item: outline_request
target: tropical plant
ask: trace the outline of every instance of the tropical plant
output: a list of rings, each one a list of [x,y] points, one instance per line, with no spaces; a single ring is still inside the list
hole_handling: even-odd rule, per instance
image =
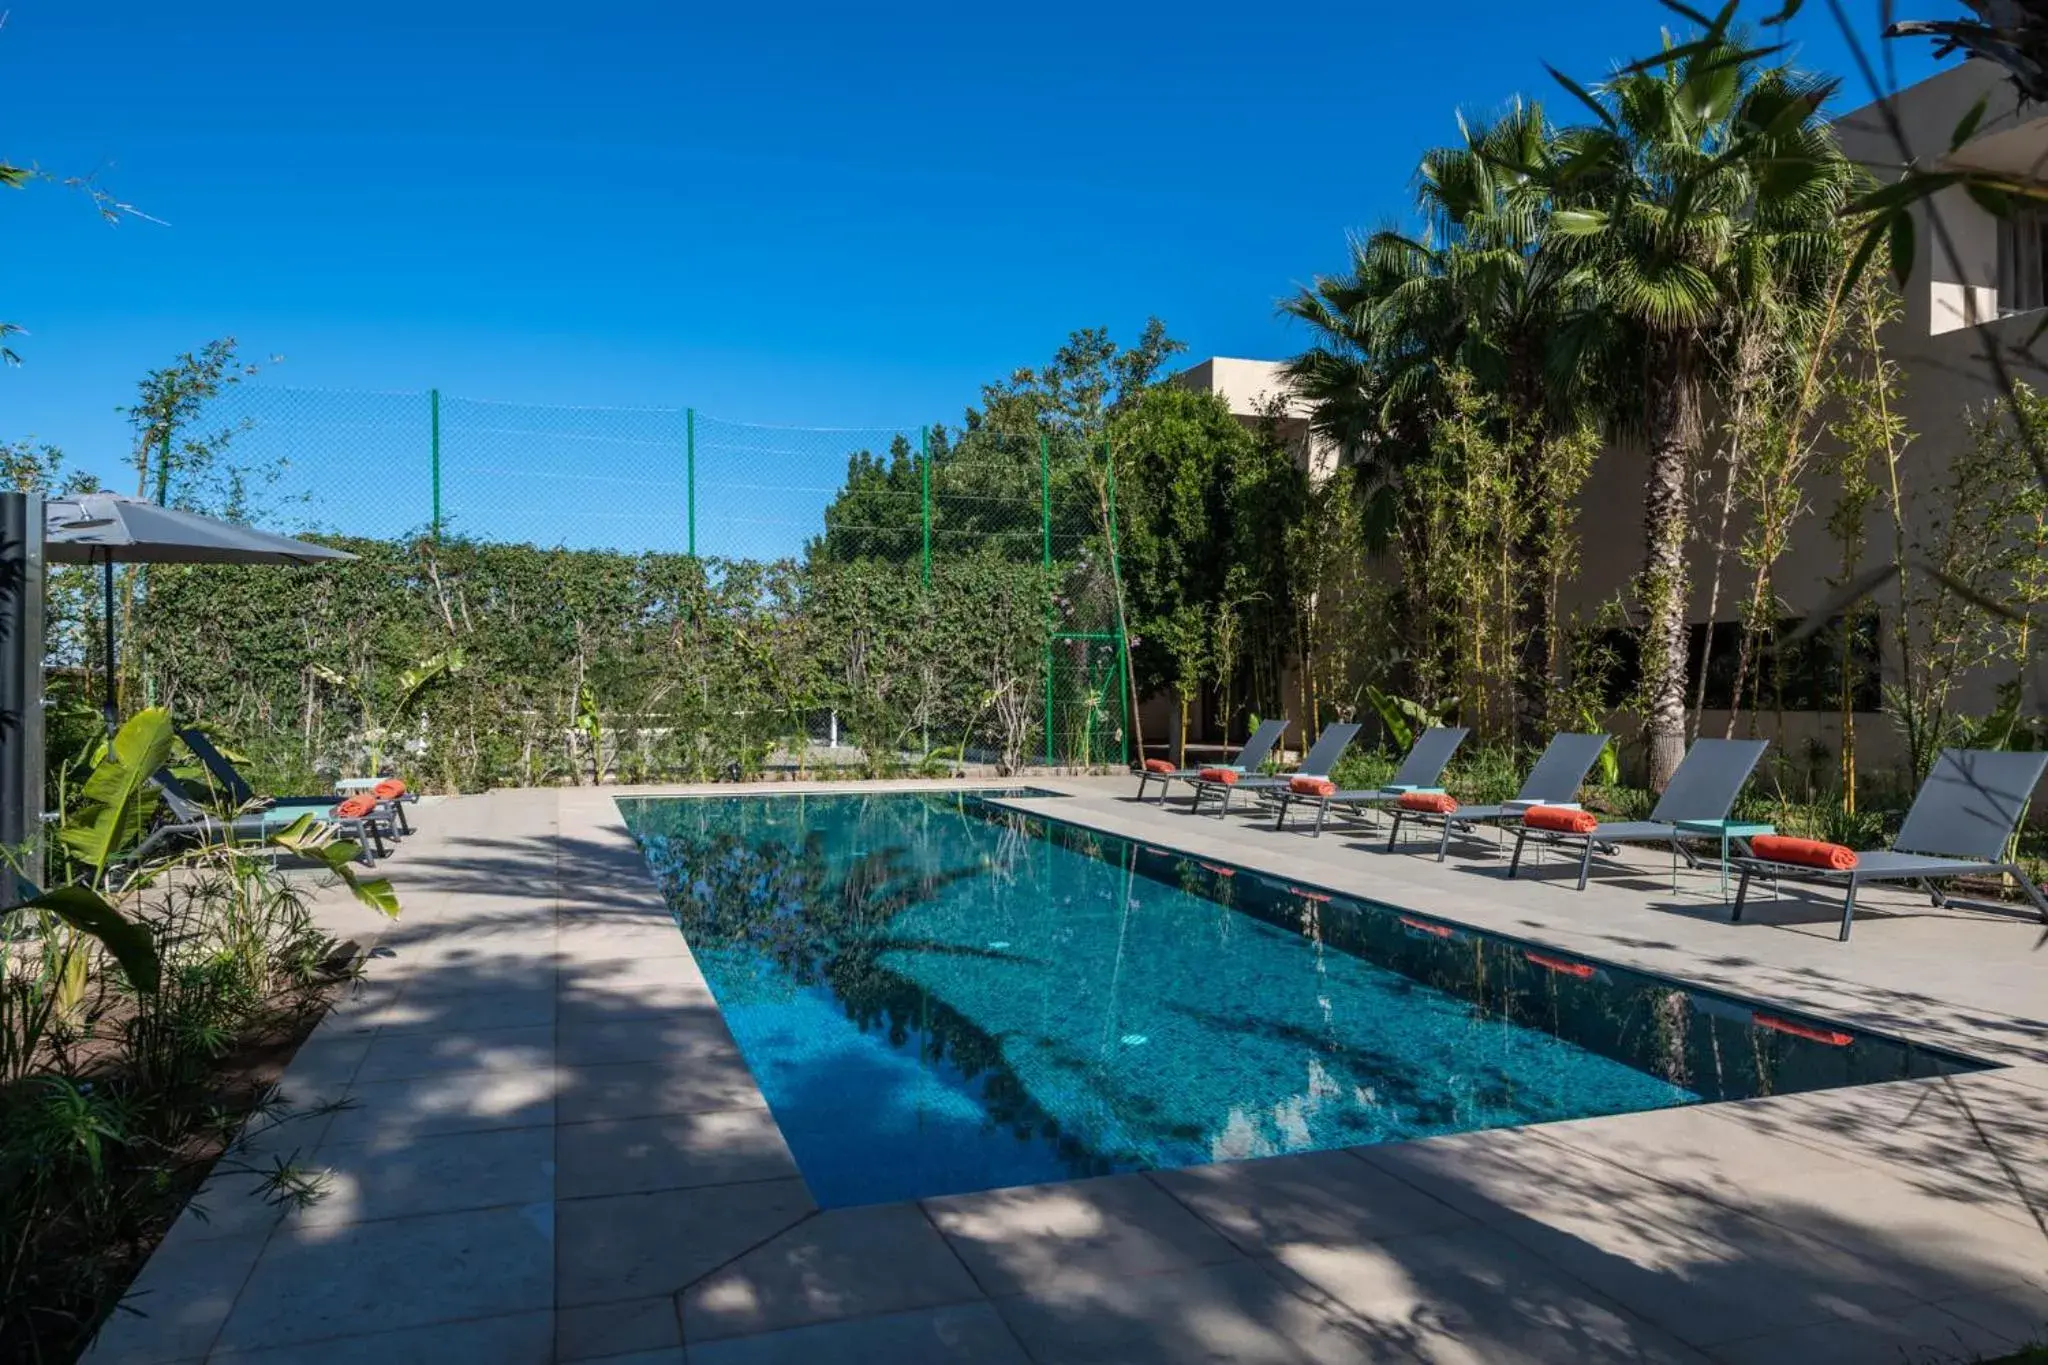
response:
[[[1685,745],[1687,554],[1692,525],[1692,490],[1703,438],[1702,404],[1713,344],[1757,288],[1822,291],[1831,280],[1811,266],[1834,249],[1851,175],[1819,113],[1834,84],[1782,66],[1765,66],[1730,33],[1735,6],[1704,22],[1701,36],[1622,70],[1591,89],[1553,72],[1593,120],[1561,131],[1531,174],[1553,199],[1548,230],[1564,255],[1598,273],[1604,300],[1640,339],[1641,382],[1620,396],[1620,425],[1640,432],[1647,451],[1644,515],[1646,550],[1637,592],[1643,613],[1642,686],[1650,783],[1660,791],[1675,770]]]
[[[1502,595],[1517,729],[1532,737],[1540,728],[1557,660],[1553,625],[1557,560],[1571,551],[1563,520],[1588,465],[1587,426],[1594,356],[1608,335],[1591,272],[1545,243],[1550,199],[1533,172],[1547,160],[1549,132],[1541,106],[1518,104],[1498,120],[1473,127],[1460,120],[1461,143],[1426,153],[1418,178],[1426,228],[1421,237],[1385,229],[1355,244],[1348,275],[1322,279],[1284,306],[1318,333],[1318,344],[1289,367],[1319,430],[1368,470],[1368,534],[1378,541],[1400,539],[1411,563],[1433,560],[1442,539],[1427,532],[1428,517],[1402,496],[1418,467],[1442,465],[1432,429],[1456,407],[1477,411],[1473,400],[1458,398],[1460,385],[1476,385],[1488,437],[1507,457],[1502,476],[1521,515],[1508,533],[1510,573]],[[1428,580],[1410,573],[1408,613],[1418,619],[1457,609],[1428,599]],[[1421,660],[1431,644],[1429,627],[1412,621],[1411,657]]]
[[[1433,706],[1411,698],[1390,695],[1374,685],[1367,685],[1363,691],[1366,701],[1385,729],[1388,738],[1402,750],[1412,747],[1421,731],[1443,723],[1457,712],[1458,699],[1452,698]]]

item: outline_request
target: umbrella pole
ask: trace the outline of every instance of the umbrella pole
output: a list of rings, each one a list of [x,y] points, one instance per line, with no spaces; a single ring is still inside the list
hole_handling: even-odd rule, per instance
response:
[[[117,730],[117,716],[114,607],[115,603],[113,563],[110,554],[104,562],[104,594],[105,690],[104,717],[108,733],[111,737]]]

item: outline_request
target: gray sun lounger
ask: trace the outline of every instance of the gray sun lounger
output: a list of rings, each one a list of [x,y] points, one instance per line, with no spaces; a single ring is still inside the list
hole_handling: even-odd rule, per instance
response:
[[[1263,721],[1229,764],[1208,766],[1226,768],[1242,773],[1253,773],[1263,766],[1291,723],[1284,719]],[[1148,784],[1155,782],[1159,784],[1158,802],[1163,805],[1172,780],[1191,782],[1198,778],[1202,768],[1183,769],[1164,773],[1141,768],[1137,800],[1143,802]]]
[[[1452,834],[1473,835],[1480,824],[1499,824],[1520,819],[1521,811],[1531,804],[1566,805],[1574,803],[1589,770],[1611,739],[1607,734],[1558,733],[1551,740],[1510,803],[1464,807],[1449,816],[1408,809],[1396,803],[1390,807],[1393,823],[1386,851],[1396,850],[1404,820],[1441,821],[1437,861],[1445,861]]]
[[[1839,871],[1776,862],[1752,856],[1732,860],[1741,870],[1731,920],[1740,921],[1750,881],[1755,877],[1846,885],[1839,940],[1849,939],[1859,886],[1874,881],[1918,881],[1939,906],[1948,900],[1933,884],[1940,879],[1977,874],[2007,874],[2017,879],[2044,922],[2048,922],[2048,900],[2019,865],[2005,861],[2007,844],[2048,765],[2048,753],[1949,749],[1941,752],[1910,808],[1890,850],[1859,853],[1856,868]]]
[[[199,759],[230,801],[237,806],[246,806],[261,800],[266,811],[292,810],[295,814],[327,812],[343,797],[336,795],[261,798],[230,761],[201,730],[189,729],[179,731],[179,737],[194,756]],[[378,800],[376,815],[394,836],[412,833],[401,802]]]
[[[387,854],[376,818],[339,818],[332,814],[333,801],[324,812],[301,807],[264,809],[222,818],[205,809],[167,768],[152,778],[173,818],[153,829],[129,857],[135,861],[166,845],[176,843],[227,844],[259,842],[310,814],[318,824],[330,825],[359,844],[359,860],[366,864]]]
[[[1602,823],[1588,835],[1532,830],[1525,824],[1519,825],[1508,876],[1516,876],[1527,839],[1580,847],[1579,890],[1585,889],[1595,848],[1610,852],[1621,843],[1665,843],[1691,864],[1693,859],[1682,842],[1692,836],[1674,823],[1726,821],[1736,799],[1768,745],[1768,740],[1700,739],[1688,751],[1648,820]]]
[[[1395,775],[1382,787],[1339,790],[1328,796],[1306,795],[1284,787],[1280,790],[1275,830],[1282,829],[1289,810],[1296,804],[1313,804],[1317,813],[1312,833],[1318,837],[1330,809],[1340,806],[1363,810],[1396,800],[1407,790],[1433,790],[1452,756],[1470,732],[1465,727],[1432,727],[1416,739]]]
[[[1362,728],[1356,723],[1343,722],[1327,726],[1293,773],[1274,776],[1253,775],[1240,779],[1235,784],[1212,782],[1196,777],[1191,783],[1195,789],[1195,801],[1191,811],[1198,813],[1208,795],[1219,795],[1217,815],[1220,819],[1227,812],[1233,793],[1284,791],[1293,775],[1326,777]]]

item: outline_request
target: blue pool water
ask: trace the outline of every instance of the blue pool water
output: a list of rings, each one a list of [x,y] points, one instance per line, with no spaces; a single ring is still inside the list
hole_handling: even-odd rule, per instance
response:
[[[1490,936],[1001,808],[967,793],[621,800],[621,807],[817,1200],[828,1207],[1410,1138],[1972,1068],[1976,1064]]]

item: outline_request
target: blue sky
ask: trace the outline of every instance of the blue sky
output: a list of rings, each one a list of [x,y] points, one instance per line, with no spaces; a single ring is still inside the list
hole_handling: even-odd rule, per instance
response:
[[[1342,259],[1344,235],[1404,214],[1418,153],[1453,136],[1455,110],[1490,111],[1519,90],[1550,98],[1543,60],[1587,78],[1652,47],[1667,14],[1647,0],[1471,0],[1460,6],[1338,4],[740,5],[442,0],[305,6],[238,0],[183,7],[123,0],[14,0],[0,43],[10,113],[4,153],[62,174],[86,173],[159,220],[104,227],[81,197],[44,186],[9,198],[0,315],[26,325],[23,367],[0,374],[0,437],[40,436],[94,468],[120,457],[127,439],[114,412],[142,370],[217,335],[234,334],[251,356],[283,355],[268,381],[565,403],[682,405],[741,421],[862,426],[954,419],[984,380],[1043,360],[1071,327],[1104,323],[1126,338],[1155,313],[1197,354],[1285,355],[1301,338],[1275,316],[1275,300]],[[1816,3],[1797,28],[1808,66],[1846,72],[1845,49]],[[1908,81],[1933,69],[1923,43],[1896,52]],[[1849,0],[1873,36],[1878,5]]]

